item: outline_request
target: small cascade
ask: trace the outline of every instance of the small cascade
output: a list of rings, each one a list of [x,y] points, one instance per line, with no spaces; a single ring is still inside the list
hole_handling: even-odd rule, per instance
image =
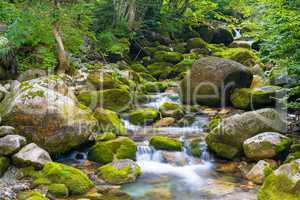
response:
[[[201,160],[208,162],[210,162],[214,161],[214,157],[213,156],[209,150],[206,143],[205,142],[201,142],[200,144]]]
[[[160,151],[155,151],[155,149],[154,148],[150,146],[148,141],[144,141],[143,143],[139,143],[137,149],[136,157],[137,161],[149,161],[162,162],[162,156]]]
[[[153,95],[149,95],[149,97],[151,101],[141,105],[141,106],[146,107],[150,107],[158,109],[162,103],[169,102],[180,103],[179,96],[178,94],[170,93],[166,92],[164,93],[160,93]]]
[[[241,38],[242,37],[241,32],[242,31],[238,28],[234,30],[235,32],[235,34],[234,39],[237,40]]]

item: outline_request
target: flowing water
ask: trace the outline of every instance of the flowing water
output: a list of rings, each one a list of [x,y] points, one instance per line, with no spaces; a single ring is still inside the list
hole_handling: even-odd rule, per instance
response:
[[[135,183],[123,185],[122,190],[132,196],[134,200],[207,200],[252,200],[256,199],[256,188],[246,189],[247,181],[241,179],[230,175],[219,174],[215,171],[215,167],[218,162],[209,151],[203,140],[200,144],[201,157],[198,158],[191,156],[190,142],[191,138],[204,138],[202,126],[208,122],[208,117],[204,115],[198,115],[194,112],[195,116],[194,122],[190,125],[186,127],[179,127],[173,126],[169,127],[157,128],[150,126],[137,126],[130,123],[126,117],[123,118],[127,131],[138,144],[136,159],[137,163],[141,168],[142,173]],[[180,152],[159,151],[150,146],[148,140],[150,136],[158,133],[176,137],[181,139],[184,145],[184,150]],[[140,106],[158,108],[163,102],[174,102],[179,103],[179,98],[177,94],[167,92],[163,93],[150,95],[149,101]],[[87,157],[88,147],[83,147],[72,152],[58,159],[58,161],[70,164],[81,165],[86,161]]]

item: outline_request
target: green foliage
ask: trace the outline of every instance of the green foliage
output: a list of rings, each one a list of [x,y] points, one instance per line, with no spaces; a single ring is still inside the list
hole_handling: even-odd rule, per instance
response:
[[[15,20],[19,13],[17,8],[16,8],[15,4],[4,1],[1,1],[0,4],[0,22],[1,22],[5,23],[10,24]]]

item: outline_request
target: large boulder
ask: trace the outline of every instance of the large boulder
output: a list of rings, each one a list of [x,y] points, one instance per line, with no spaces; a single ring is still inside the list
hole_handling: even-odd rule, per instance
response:
[[[212,43],[219,44],[223,43],[224,44],[228,46],[229,45],[234,41],[234,38],[232,34],[229,30],[222,28],[218,28],[214,31],[213,40],[212,38]]]
[[[263,185],[260,189],[257,196],[259,200],[296,200],[300,199],[300,159],[291,162],[287,164],[285,164],[281,166],[267,177]]]
[[[16,135],[8,135],[0,139],[0,155],[10,155],[16,152],[20,149],[25,145],[26,145],[26,138],[22,136]]]
[[[250,87],[252,80],[252,75],[249,69],[241,64],[234,61],[215,57],[205,57],[195,62],[191,70],[187,74],[181,83],[181,91],[182,101],[185,103],[197,103],[212,106],[218,106],[228,104],[230,95],[231,95],[233,90],[237,88],[245,88]]]
[[[272,158],[276,156],[283,151],[288,149],[292,142],[291,139],[285,136],[275,132],[265,132],[259,134],[244,141],[243,146],[244,152],[247,157],[254,160],[258,160],[263,159]]]
[[[127,183],[131,183],[135,181],[137,177],[141,174],[141,170],[139,166],[134,162],[133,161],[128,159],[123,159],[125,160],[118,160],[106,165],[100,167],[97,171],[98,171],[98,175],[102,178],[108,183],[117,185]]]
[[[75,146],[79,145],[87,141],[89,137],[94,131],[97,125],[97,121],[93,116],[90,110],[84,106],[80,105],[77,101],[75,96],[69,88],[64,83],[64,81],[57,76],[49,76],[24,82],[14,88],[14,89],[3,101],[0,106],[0,114],[5,124],[15,127],[17,133],[26,137],[29,142],[34,142],[51,153],[61,153],[69,150]]]
[[[50,156],[47,151],[46,151],[35,144],[34,143],[30,143],[24,147],[17,153],[12,157],[13,161],[13,163],[17,166],[22,167],[33,166],[37,168],[41,168],[47,163],[52,161],[51,157]]]
[[[206,141],[209,148],[213,151],[219,156],[229,159],[232,159],[242,154],[243,150],[242,146],[244,141],[260,133],[269,131],[274,132],[285,132],[287,127],[287,123],[282,119],[280,114],[275,109],[267,108],[254,111],[246,112],[242,114],[237,114],[227,118],[206,136]]]

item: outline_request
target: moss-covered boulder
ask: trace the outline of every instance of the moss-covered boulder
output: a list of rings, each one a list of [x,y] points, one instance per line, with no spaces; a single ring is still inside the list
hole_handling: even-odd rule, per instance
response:
[[[224,28],[218,28],[214,30],[213,39],[212,38],[212,43],[219,44],[223,43],[224,44],[228,46],[229,45],[234,41],[233,35],[232,35],[231,31],[228,30]]]
[[[179,104],[171,102],[166,102],[162,104],[159,108],[159,110],[163,117],[172,117],[178,119],[182,118],[184,115],[184,111],[183,109]]]
[[[0,159],[0,177],[2,177],[5,172],[6,172],[9,166],[9,162],[10,163],[8,158],[1,156]]]
[[[216,115],[217,116],[212,117],[207,124],[206,123],[203,127],[206,132],[210,132],[211,131],[215,128],[222,122],[222,118],[220,116]]]
[[[146,82],[145,84],[141,86],[141,90],[145,93],[155,93],[164,92],[168,87],[168,83],[162,82]]]
[[[62,184],[57,183],[59,184],[51,184],[47,187],[48,189],[48,193],[49,193],[55,197],[57,198],[62,197],[68,197],[69,193],[68,188],[67,189],[66,185]]]
[[[107,90],[93,91],[81,91],[78,96],[78,100],[84,104],[84,105],[94,109],[97,107],[101,107],[117,112],[127,110],[131,102],[131,96],[127,89],[107,89]]]
[[[115,134],[112,132],[105,132],[101,134],[98,134],[96,137],[96,141],[99,142],[112,140],[116,138],[116,134]]]
[[[155,52],[154,57],[154,61],[157,62],[164,62],[171,63],[175,64],[181,61],[183,58],[182,54],[177,52],[160,51],[156,51],[158,52]]]
[[[206,43],[203,39],[199,38],[192,38],[188,40],[187,43],[186,47],[188,52],[193,49],[199,48],[202,49],[207,47]]]
[[[126,133],[125,127],[124,124],[119,117],[116,112],[101,108],[97,108],[94,113],[95,118],[98,120],[99,126],[99,130],[102,132],[112,132],[117,134],[118,135],[125,135]]]
[[[211,42],[214,36],[214,27],[211,26],[211,25],[204,23],[200,24],[196,24],[198,25],[192,27],[198,34],[199,32],[200,37],[205,41],[209,43]]]
[[[91,134],[93,133],[97,126],[97,120],[93,117],[92,113],[87,107],[80,105],[77,101],[75,96],[60,77],[56,76],[49,76],[24,82],[14,88],[14,90],[1,102],[0,109],[0,114],[4,124],[15,127],[16,133],[25,137],[26,137],[27,141],[35,143],[50,153],[60,153],[65,152],[87,141]]]
[[[136,110],[130,113],[129,119],[132,124],[139,125],[148,125],[153,123],[159,118],[159,114],[157,110],[153,108],[143,108]]]
[[[139,166],[134,162],[133,161],[128,159],[123,159],[125,160],[118,160],[106,165],[102,166],[101,167],[97,169],[98,175],[99,176],[104,179],[107,183],[117,185],[122,184],[135,182],[136,178],[141,174],[141,170]]]
[[[177,151],[181,151],[183,147],[181,141],[178,139],[171,138],[167,136],[152,136],[150,140],[150,144],[156,149],[160,150]]]
[[[88,154],[88,158],[89,160],[103,164],[106,164],[113,161],[115,159],[130,159],[135,160],[136,156],[137,146],[134,141],[126,137],[120,137],[116,139],[103,142],[98,142],[93,146],[90,149]]]
[[[146,67],[142,64],[138,63],[137,63],[130,65],[130,68],[135,71],[138,72],[147,73],[148,71]]]
[[[275,109],[267,108],[241,114],[237,114],[227,118],[223,120],[221,124],[219,125],[208,134],[205,139],[208,146],[211,150],[215,152],[218,156],[223,157],[228,159],[232,159],[238,156],[243,154],[243,150],[242,146],[244,141],[260,133],[265,132],[285,132],[287,127],[286,121],[282,119],[280,114]]]
[[[253,66],[258,62],[258,58],[256,54],[251,50],[243,48],[227,48],[222,51],[221,51],[214,53],[214,56],[216,56],[224,58],[233,60],[242,64],[246,66]]]
[[[116,78],[113,73],[111,73],[103,71],[96,71],[98,70],[90,72],[87,79],[95,88],[100,89],[111,89],[119,87],[119,86],[123,84],[118,80]]]
[[[191,70],[187,73],[185,77],[181,82],[180,86],[181,90],[181,98],[183,103],[192,104],[201,104],[211,106],[220,106],[225,104],[229,104],[229,99],[231,94],[234,89],[239,88],[245,88],[250,87],[252,80],[252,75],[249,69],[243,65],[234,61],[229,60],[215,57],[205,57],[195,62]]]
[[[52,184],[63,184],[67,187],[70,194],[71,195],[78,195],[86,193],[87,191],[93,187],[93,184],[86,174],[81,171],[80,170],[73,167],[58,163],[54,162],[46,163],[41,173],[41,177],[42,177],[49,180]]]
[[[257,199],[260,200],[279,200],[277,199],[286,200],[296,200],[300,199],[300,159],[291,162],[287,164],[285,164],[281,166],[267,177],[263,185],[260,189],[257,195]]]
[[[292,142],[291,139],[285,136],[275,132],[265,132],[259,134],[244,141],[243,146],[244,152],[247,157],[254,160],[258,160],[270,158],[273,158],[283,151],[287,151]]]
[[[234,91],[230,98],[231,102],[235,108],[247,110],[248,109],[254,109],[266,107],[270,107],[274,106],[276,102],[276,98],[282,98],[284,94],[284,92],[280,87],[274,86],[263,86],[265,87],[253,88],[254,89],[248,88],[243,88],[234,90]]]
[[[193,63],[194,65],[195,60],[191,59],[185,59],[183,60],[174,66],[174,70],[173,70],[175,74],[179,74],[187,71],[192,68]]]
[[[151,75],[158,79],[162,79],[160,80],[171,78],[172,76],[173,65],[171,63],[163,62],[156,62],[152,64],[147,66],[147,68]]]
[[[18,193],[17,198],[19,200],[50,200],[41,193],[36,191],[30,191],[28,192],[22,192]]]

